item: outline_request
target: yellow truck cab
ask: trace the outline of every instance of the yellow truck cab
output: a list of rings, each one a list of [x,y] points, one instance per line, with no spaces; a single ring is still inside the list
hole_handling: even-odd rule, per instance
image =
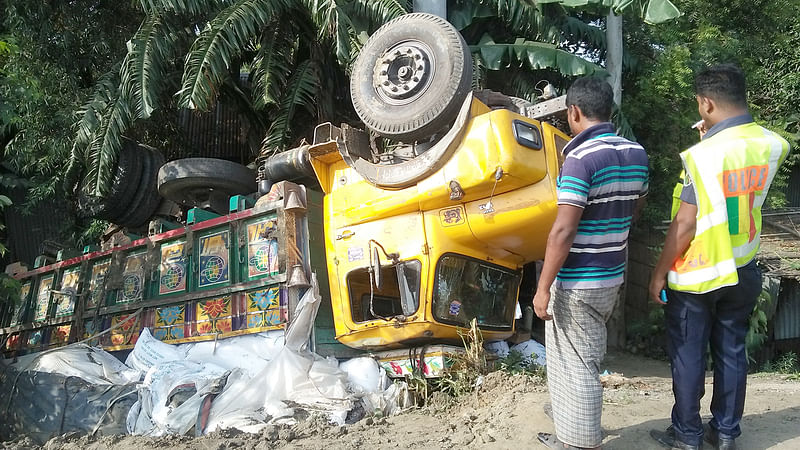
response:
[[[456,123],[461,125],[449,142],[449,157],[422,178],[405,187],[393,189],[379,185],[380,165],[371,173],[363,167],[369,164],[352,156],[359,139],[351,137],[357,132],[335,130],[333,139],[316,143],[308,149],[324,194],[325,239],[336,339],[350,347],[373,350],[405,347],[433,342],[460,341],[458,330],[474,318],[487,340],[507,339],[512,333],[522,265],[544,257],[547,235],[556,215],[556,177],[559,166],[559,151],[569,138],[553,126],[504,109],[492,109],[468,94]],[[330,136],[331,125],[323,125],[324,135]]]

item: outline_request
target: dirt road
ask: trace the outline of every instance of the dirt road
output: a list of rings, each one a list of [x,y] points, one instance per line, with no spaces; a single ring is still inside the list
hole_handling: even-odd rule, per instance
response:
[[[271,426],[257,436],[228,431],[199,438],[177,437],[152,438],[128,436],[91,438],[76,436],[55,437],[43,447],[49,449],[90,449],[139,450],[152,448],[213,450],[224,449],[371,449],[398,448],[443,449],[455,448],[496,449],[546,448],[536,441],[536,432],[553,432],[553,426],[542,410],[542,405],[550,399],[542,381],[526,376],[496,372],[486,376],[479,390],[454,402],[439,396],[429,406],[384,419],[368,418],[354,424],[341,427],[330,426],[317,419],[290,426]],[[626,450],[660,448],[648,435],[650,429],[666,428],[672,403],[671,383],[667,363],[626,354],[611,355],[606,360],[605,369],[618,375],[606,378],[603,425],[606,435],[603,448]],[[750,375],[742,436],[738,441],[740,449],[800,449],[800,382],[787,380],[777,375]],[[0,449],[34,448],[29,441],[0,443]],[[707,417],[712,379],[707,378],[707,395],[703,402],[703,412]]]

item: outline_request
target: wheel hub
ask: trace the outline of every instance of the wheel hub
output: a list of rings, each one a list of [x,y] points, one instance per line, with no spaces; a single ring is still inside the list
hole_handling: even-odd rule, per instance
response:
[[[409,103],[421,95],[429,86],[435,70],[435,63],[431,49],[424,43],[412,40],[399,43],[386,50],[376,62],[373,77],[373,85],[380,97],[389,104],[400,105]]]

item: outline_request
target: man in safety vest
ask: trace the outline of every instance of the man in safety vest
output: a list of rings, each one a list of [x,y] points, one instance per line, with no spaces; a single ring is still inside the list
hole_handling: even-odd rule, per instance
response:
[[[681,154],[685,177],[678,210],[668,230],[663,250],[650,280],[649,295],[657,303],[664,304],[669,353],[671,361],[675,401],[672,412],[672,425],[665,431],[651,430],[651,436],[666,446],[682,449],[701,448],[703,436],[716,448],[736,449],[735,439],[741,434],[739,423],[743,413],[747,372],[745,341],[750,314],[761,291],[761,274],[754,259],[759,247],[761,228],[761,209],[775,175],[789,152],[789,144],[776,134],[755,124],[747,109],[745,78],[741,69],[731,64],[722,64],[706,69],[695,77],[695,90],[699,113],[707,130],[701,141]],[[713,416],[705,433],[699,411],[701,398],[704,393],[705,351],[709,343],[714,363],[714,384],[711,411]]]

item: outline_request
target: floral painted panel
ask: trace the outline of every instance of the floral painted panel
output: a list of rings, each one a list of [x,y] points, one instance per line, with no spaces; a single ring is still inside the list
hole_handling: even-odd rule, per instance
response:
[[[232,331],[232,311],[231,298],[227,296],[205,300],[196,301],[196,325],[198,334],[202,335],[211,334],[220,334]]]
[[[250,278],[262,275],[270,275],[278,273],[279,269],[278,246],[278,239],[272,236],[277,228],[277,219],[274,218],[249,224],[247,227],[248,245],[248,275]]]
[[[92,267],[92,272],[89,287],[90,293],[87,299],[86,309],[92,309],[101,304],[101,297],[104,285],[105,278],[111,265],[111,258],[96,262]]]
[[[110,334],[111,345],[115,347],[122,346],[134,345],[138,338],[141,326],[138,317],[131,318],[127,320],[132,314],[123,314],[112,317],[111,324],[111,328],[115,327]],[[116,327],[119,323],[121,325]]]
[[[125,266],[122,277],[122,288],[118,303],[128,303],[142,300],[144,288],[144,274],[145,252],[140,252],[131,254],[126,258]]]
[[[83,324],[84,326],[84,333],[82,339],[87,339],[95,335],[103,329],[101,327],[102,323],[102,319],[98,318],[94,319],[85,320]],[[96,338],[87,342],[88,345],[97,345],[100,338]]]
[[[21,340],[20,334],[18,333],[14,333],[10,335],[6,341],[6,350],[16,350],[20,348]]]
[[[275,286],[267,289],[247,293],[247,318],[246,325],[248,329],[280,326],[283,321],[281,311],[279,288]]]
[[[50,294],[54,277],[53,273],[43,277],[39,280],[36,301],[36,306],[34,318],[34,321],[42,321],[46,319],[48,313],[50,301]]]
[[[74,311],[77,291],[80,273],[80,267],[74,267],[64,271],[62,275],[60,293],[54,294],[55,304],[55,317],[62,317],[71,315]]]
[[[38,330],[31,331],[28,336],[27,345],[28,348],[33,348],[41,346],[43,341],[44,331],[43,329],[36,329]]]
[[[228,230],[206,236],[200,237],[199,242],[200,251],[199,254],[199,287],[205,287],[227,282],[229,279],[229,232]]]
[[[170,341],[185,338],[186,304],[182,304],[156,308],[155,313],[155,322],[153,330],[153,336],[157,339],[164,341]]]
[[[159,295],[185,291],[186,287],[186,267],[185,242],[180,241],[161,245],[160,275],[159,280]]]
[[[71,325],[61,325],[53,328],[51,332],[49,343],[51,346],[56,345],[62,345],[67,343],[70,333]]]

